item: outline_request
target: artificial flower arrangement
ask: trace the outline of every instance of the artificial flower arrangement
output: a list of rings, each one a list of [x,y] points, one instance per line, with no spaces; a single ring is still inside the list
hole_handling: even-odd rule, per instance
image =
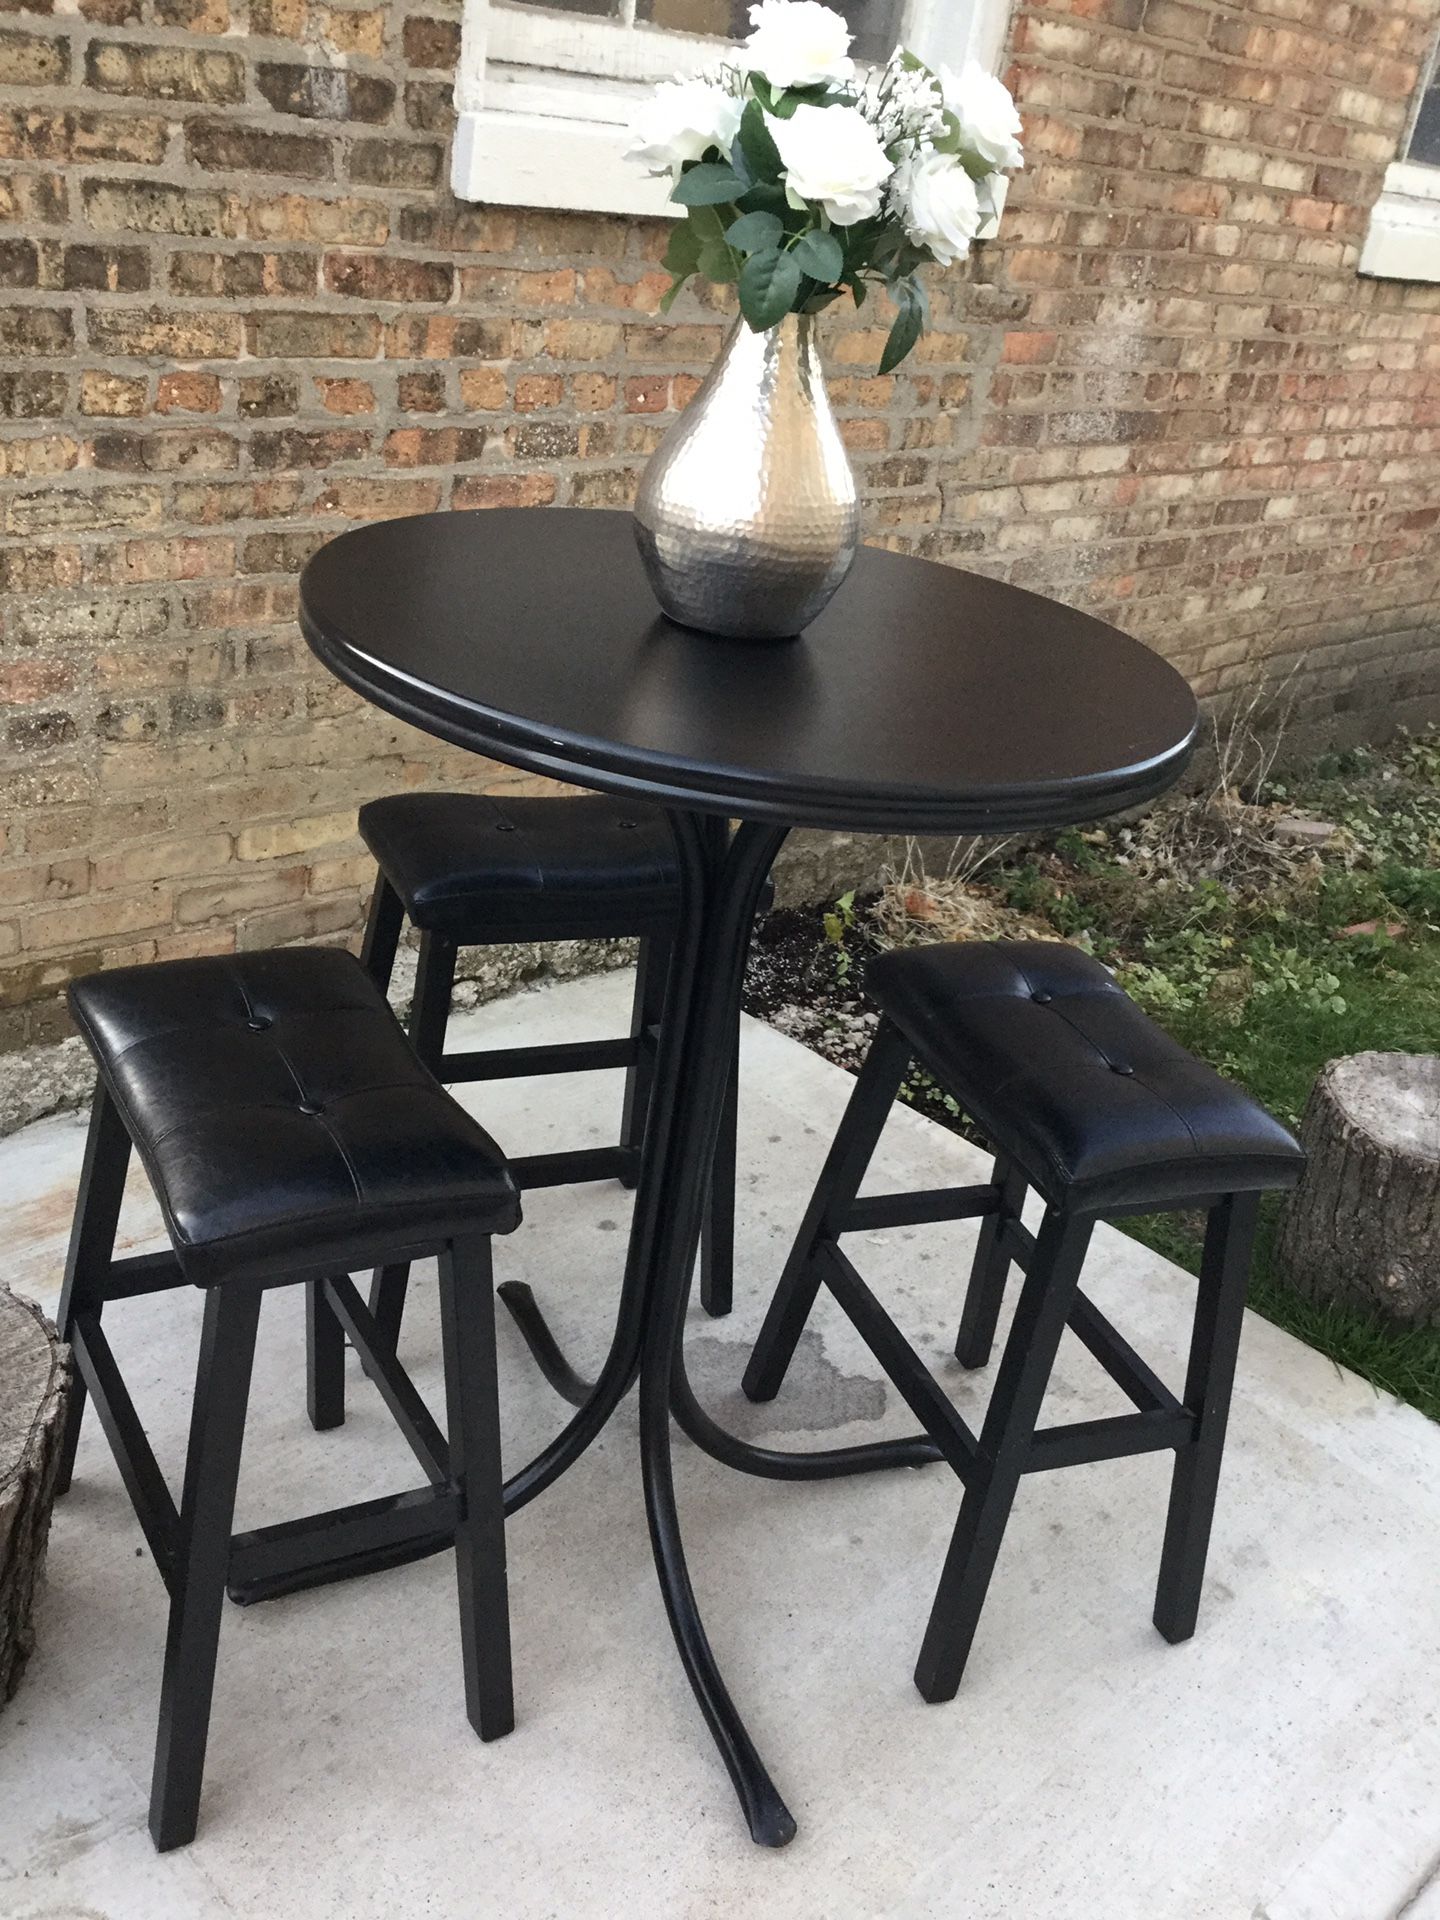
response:
[[[951,265],[996,215],[1004,172],[1023,165],[1019,117],[1005,85],[973,63],[958,75],[899,49],[882,69],[859,72],[848,51],[852,35],[842,16],[815,0],[760,0],[748,14],[753,29],[737,55],[708,74],[661,84],[636,118],[629,154],[653,173],[673,177],[671,198],[688,211],[673,233],[663,262],[672,275],[664,310],[692,275],[737,285],[741,313],[756,332],[773,327],[788,313],[816,313],[848,291],[859,307],[870,285],[884,284],[898,307],[879,368],[887,373],[904,359],[922,334],[929,308],[918,270],[926,264]]]

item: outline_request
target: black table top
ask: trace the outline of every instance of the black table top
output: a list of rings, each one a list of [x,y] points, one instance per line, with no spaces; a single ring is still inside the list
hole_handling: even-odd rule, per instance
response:
[[[661,615],[645,582],[627,513],[576,509],[500,509],[417,516],[345,532],[312,557],[300,580],[301,622],[312,649],[338,676],[376,704],[432,733],[525,770],[662,803],[749,819],[877,832],[1006,832],[1095,818],[1162,793],[1180,774],[1195,740],[1196,703],[1183,677],[1148,648],[1095,618],[1004,583],[915,558],[865,548],[830,606],[801,637],[781,642],[715,639],[674,625]]]

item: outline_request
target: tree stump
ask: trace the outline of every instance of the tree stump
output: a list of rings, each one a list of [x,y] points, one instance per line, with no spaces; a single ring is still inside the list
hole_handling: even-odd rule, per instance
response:
[[[43,1569],[59,1460],[60,1440],[69,1381],[69,1360],[52,1327],[35,1305],[0,1287],[0,1706],[13,1696],[35,1641],[32,1614],[36,1585]]]
[[[1303,1180],[1284,1205],[1277,1249],[1281,1269],[1298,1292],[1317,1301],[1338,1300],[1410,1325],[1440,1325],[1440,1056],[1370,1051],[1328,1062],[1313,1087],[1299,1131],[1310,1158]]]

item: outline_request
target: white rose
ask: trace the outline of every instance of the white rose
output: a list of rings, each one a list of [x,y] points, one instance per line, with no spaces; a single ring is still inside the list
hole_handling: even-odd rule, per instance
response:
[[[849,226],[878,213],[885,183],[894,169],[872,126],[857,108],[843,106],[821,107],[801,104],[790,118],[767,118],[766,125],[773,138],[786,172],[787,193],[793,205],[799,200],[818,202],[834,225]]]
[[[753,30],[744,45],[747,67],[764,75],[775,88],[807,87],[850,78],[854,68],[848,52],[852,34],[841,15],[815,0],[762,0],[748,12]]]
[[[651,174],[678,173],[683,162],[701,159],[709,147],[718,147],[727,157],[737,136],[744,103],[715,82],[700,77],[661,83],[640,109],[633,123],[626,157],[639,161]]]
[[[944,66],[939,71],[944,104],[959,120],[964,148],[992,170],[1023,167],[1022,126],[1012,95],[1001,81],[971,60],[959,75]]]
[[[961,162],[952,156],[931,152],[908,158],[897,171],[892,190],[907,236],[914,244],[928,248],[940,265],[948,265],[965,255],[983,220],[975,184]]]

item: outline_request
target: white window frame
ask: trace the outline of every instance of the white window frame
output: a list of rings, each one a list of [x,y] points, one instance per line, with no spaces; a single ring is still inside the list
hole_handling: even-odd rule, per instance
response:
[[[624,157],[625,129],[636,105],[656,81],[706,64],[727,42],[633,23],[634,0],[626,0],[631,23],[491,0],[465,0],[456,88],[457,124],[452,154],[451,186],[457,198],[473,202],[664,216],[672,212],[666,180],[648,177]],[[904,12],[903,40],[923,59],[958,67],[972,57],[994,72],[1000,58],[1013,0],[910,0]]]
[[[1357,269],[1363,275],[1415,281],[1440,282],[1440,167],[1412,162],[1394,162],[1387,169],[1381,194],[1373,209]]]
[[[1358,266],[1360,275],[1440,283],[1440,166],[1402,159],[1388,166],[1380,195],[1372,211]],[[1440,76],[1440,43],[1423,69],[1402,151],[1407,149],[1426,89]]]

